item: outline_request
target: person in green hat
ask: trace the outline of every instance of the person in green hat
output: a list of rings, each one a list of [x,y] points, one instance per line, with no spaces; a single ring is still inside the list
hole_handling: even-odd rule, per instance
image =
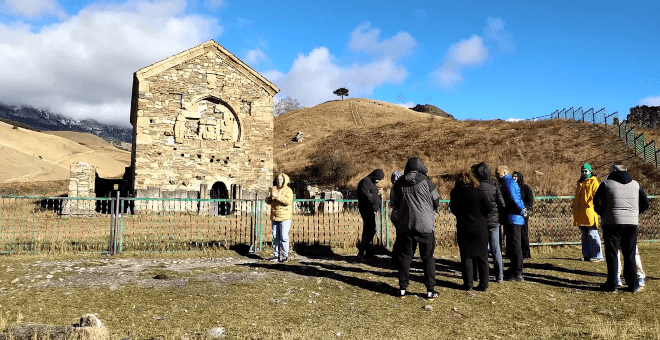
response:
[[[596,177],[592,172],[592,168],[590,164],[586,163],[581,167],[581,175],[577,183],[575,197],[572,203],[574,225],[580,227],[582,235],[581,241],[582,246],[583,261],[599,262],[604,260],[601,248],[601,240],[598,231],[598,215],[594,210],[593,198],[599,186],[599,183]]]

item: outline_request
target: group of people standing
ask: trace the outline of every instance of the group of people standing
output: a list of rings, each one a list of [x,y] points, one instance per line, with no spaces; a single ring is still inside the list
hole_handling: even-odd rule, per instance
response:
[[[522,185],[513,178],[507,166],[498,166],[495,174],[498,183],[491,181],[490,169],[486,163],[472,165],[471,170],[460,173],[450,194],[450,210],[457,218],[457,240],[461,256],[462,273],[465,290],[487,291],[489,280],[488,251],[492,250],[496,282],[508,281],[523,282],[523,261],[525,256],[530,257],[528,241],[528,213],[533,203],[533,195],[528,187]],[[500,242],[500,228],[503,224],[507,253],[510,263],[508,271],[504,272]],[[473,287],[473,279],[476,272],[480,280],[476,288]],[[523,191],[528,197],[527,205],[523,198]],[[522,180],[521,173],[515,173],[518,180]]]
[[[526,185],[520,172],[511,172],[507,166],[498,166],[495,172],[496,182],[491,180],[491,172],[487,163],[479,163],[457,175],[454,187],[451,191],[449,209],[456,216],[457,240],[460,252],[463,283],[466,290],[487,291],[489,283],[488,254],[492,252],[496,282],[508,281],[523,282],[523,260],[532,257],[529,248],[528,221],[534,198],[532,190]],[[619,251],[623,258],[623,275],[630,291],[637,292],[644,284],[644,276],[637,246],[639,215],[649,208],[650,203],[645,192],[620,163],[613,164],[604,182],[599,183],[589,163],[582,166],[572,207],[574,224],[582,229],[582,260],[596,262],[603,260],[598,225],[601,218],[608,274],[607,281],[600,287],[606,291],[615,291],[622,285]],[[439,205],[439,196],[436,186],[427,175],[428,170],[419,158],[409,158],[402,173],[397,171],[392,174],[392,188],[390,192],[391,220],[396,229],[396,238],[391,259],[398,269],[399,288],[395,294],[403,298],[408,293],[410,264],[418,247],[423,268],[427,299],[433,299],[439,295],[435,290],[435,212]],[[271,205],[271,213],[274,255],[269,260],[283,262],[289,259],[289,234],[293,203],[293,193],[287,184],[289,180],[287,175],[281,173],[265,202]],[[359,212],[364,222],[358,256],[365,259],[371,256],[369,246],[376,232],[376,217],[383,203],[376,184],[385,178],[382,169],[376,169],[358,183],[357,191]],[[501,226],[503,226],[506,246],[506,254],[510,261],[508,270],[504,271],[501,247]],[[478,278],[478,285],[474,288],[473,281]]]

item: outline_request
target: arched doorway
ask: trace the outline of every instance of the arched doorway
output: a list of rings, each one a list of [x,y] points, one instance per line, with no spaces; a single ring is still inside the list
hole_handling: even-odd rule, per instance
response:
[[[211,189],[210,194],[210,199],[229,199],[229,193],[226,186],[223,182],[219,181],[214,183]],[[213,215],[229,215],[231,212],[231,202],[226,202],[221,201],[219,202],[213,202],[218,204],[212,204],[211,211]]]

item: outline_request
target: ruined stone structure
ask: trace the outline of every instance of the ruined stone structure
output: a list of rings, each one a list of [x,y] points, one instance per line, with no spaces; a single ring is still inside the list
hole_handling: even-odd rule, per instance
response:
[[[68,192],[68,197],[81,198],[96,198],[95,190],[96,170],[92,165],[84,162],[75,162],[70,167],[70,176]],[[62,207],[62,215],[88,215],[95,212],[96,200],[82,200],[75,199],[71,200],[65,200]]]
[[[264,198],[273,182],[273,96],[279,91],[277,87],[214,41],[210,40],[202,44],[139,70],[134,74],[131,110],[131,123],[133,127],[133,137],[131,171],[132,188],[136,197],[189,198]]]

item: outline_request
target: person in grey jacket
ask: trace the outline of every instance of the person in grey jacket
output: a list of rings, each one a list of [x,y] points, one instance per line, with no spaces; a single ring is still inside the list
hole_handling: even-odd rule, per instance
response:
[[[427,170],[420,158],[409,158],[405,167],[404,175],[396,181],[391,199],[393,209],[397,210],[397,216],[395,224],[397,233],[397,238],[400,243],[399,264],[399,289],[396,295],[401,297],[405,296],[409,283],[409,275],[410,265],[412,261],[414,245],[418,244],[424,272],[424,283],[427,289],[426,298],[431,300],[439,296],[435,290],[435,262],[434,258],[435,240],[435,211],[439,205],[439,195],[435,185],[427,176]]]
[[[623,259],[624,277],[629,290],[634,293],[641,289],[637,277],[637,269],[635,259],[639,220],[639,215],[649,208],[650,202],[645,192],[638,183],[628,174],[627,169],[620,164],[614,163],[606,180],[599,186],[593,199],[595,212],[601,217],[607,267],[607,280],[600,288],[605,291],[612,292],[617,290],[616,280],[618,263],[617,254],[620,247]]]
[[[479,181],[479,187],[485,194],[492,207],[492,211],[488,215],[486,219],[489,236],[489,247],[493,254],[493,263],[496,276],[496,282],[502,282],[503,278],[503,264],[500,239],[500,223],[499,219],[500,212],[504,211],[505,205],[504,199],[498,185],[491,180],[491,174],[489,166],[485,163],[480,163],[472,166],[472,172]]]

